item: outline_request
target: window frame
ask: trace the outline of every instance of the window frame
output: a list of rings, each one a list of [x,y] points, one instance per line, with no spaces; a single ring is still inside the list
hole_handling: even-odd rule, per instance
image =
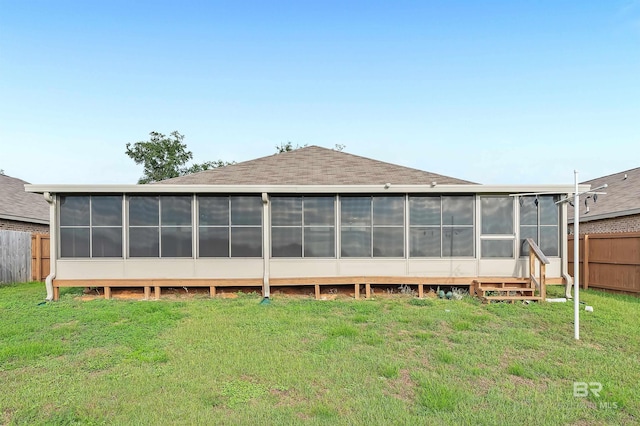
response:
[[[409,250],[408,257],[415,259],[475,259],[478,251],[476,247],[476,207],[478,203],[476,203],[477,194],[440,194],[436,195],[426,194],[408,194],[407,201],[409,220],[408,232],[409,244]],[[439,256],[413,256],[411,253],[411,244],[412,246],[411,229],[421,229],[419,228],[438,229],[440,233],[439,240]],[[430,224],[426,225],[422,224],[413,224],[411,214],[411,199],[430,198],[439,199],[439,224]],[[443,219],[444,211],[444,198],[467,198],[471,203],[471,224],[445,224]],[[457,228],[471,229],[472,235],[472,251],[470,255],[445,255],[444,248],[445,231],[453,232]]]
[[[123,246],[125,239],[124,231],[125,225],[124,210],[125,212],[124,199],[124,194],[61,194],[58,196],[57,211],[58,223],[57,225],[59,237],[57,243],[57,258],[62,260],[67,259],[103,259],[107,260],[118,259],[124,259],[124,253]],[[120,198],[120,213],[119,217],[120,225],[94,225],[93,214],[93,198],[116,197]],[[62,225],[62,199],[67,197],[80,198],[87,197],[89,202],[88,213],[88,225]],[[120,256],[98,256],[94,255],[94,246],[93,241],[94,233],[94,229],[120,229]],[[88,230],[88,254],[85,256],[63,256],[62,251],[62,231],[65,229],[84,229]]]
[[[394,195],[382,195],[378,194],[364,195],[351,194],[347,195],[343,195],[339,197],[339,206],[337,216],[340,220],[339,227],[339,246],[340,258],[357,259],[407,259],[407,254],[406,243],[407,245],[406,226],[407,207],[406,196],[402,194]],[[401,246],[402,250],[402,254],[398,256],[381,256],[375,254],[374,236],[376,229],[388,229],[386,228],[402,229],[402,241]],[[402,225],[386,224],[376,224],[374,219],[375,200],[385,198],[398,199],[402,201]],[[365,229],[369,236],[369,255],[365,256],[345,256],[343,253],[343,232],[349,229]],[[356,224],[354,225],[342,223],[342,209],[344,198],[351,199],[361,198],[370,200],[368,220],[368,224]]]
[[[337,240],[336,232],[337,222],[337,208],[338,204],[336,195],[292,195],[285,194],[271,196],[270,201],[270,258],[277,259],[337,259],[337,253],[336,244]],[[274,229],[299,229],[301,233],[301,251],[300,256],[278,256],[274,255]],[[273,224],[273,201],[278,198],[282,198],[300,199],[300,223],[295,225],[284,225],[280,224],[276,225]],[[307,233],[310,233],[312,228],[317,229],[319,228],[329,230],[333,230],[333,236],[332,255],[328,256],[312,256],[306,255],[306,249]],[[305,220],[306,216],[306,200],[315,199],[320,198],[333,200],[333,220],[331,224],[317,224],[307,225]]]
[[[197,218],[196,230],[195,232],[197,241],[195,254],[197,259],[264,259],[264,206],[262,203],[262,196],[253,194],[196,194],[195,215]],[[232,199],[235,197],[244,197],[259,198],[261,207],[260,210],[260,225],[252,224],[232,224]],[[233,242],[232,233],[234,229],[260,229],[260,255],[256,256],[233,256]],[[228,243],[226,256],[202,256],[200,232],[202,228],[209,229],[227,229],[227,239]],[[216,225],[202,224],[200,218],[201,198],[213,198],[226,199],[227,203],[227,220],[225,225],[217,224]]]
[[[193,246],[194,240],[194,222],[193,218],[194,212],[194,196],[190,194],[189,195],[181,194],[128,194],[126,197],[126,208],[127,238],[126,247],[127,259],[194,259],[194,253]],[[177,229],[180,228],[190,228],[190,255],[186,256],[163,256],[162,244],[163,234],[163,229]],[[168,198],[173,197],[189,199],[190,204],[189,225],[164,225],[162,219],[162,208],[163,198]],[[158,216],[157,223],[153,225],[131,225],[131,215],[130,202],[132,198],[156,198],[157,202]],[[157,251],[158,254],[153,256],[131,256],[131,229],[157,229],[158,242]]]
[[[522,228],[535,229],[536,237],[536,242],[547,258],[558,258],[562,256],[562,241],[561,237],[562,221],[562,212],[560,206],[556,204],[560,196],[556,194],[539,194],[541,195],[522,196],[518,196],[518,234],[517,242],[518,256],[521,260],[529,255],[529,246],[525,244],[525,241],[522,237]],[[544,248],[540,245],[541,237],[541,232],[543,228],[556,228],[556,238],[557,254],[551,255],[544,253]],[[556,219],[557,223],[552,225],[542,224],[542,216],[541,214],[542,204],[539,199],[543,197],[551,197],[556,208]],[[526,224],[521,223],[522,215],[523,200],[535,200],[537,197],[538,203],[536,206],[536,225]]]
[[[515,259],[516,257],[515,243],[516,239],[516,216],[518,213],[516,210],[514,197],[512,197],[507,194],[484,194],[479,196],[479,230],[479,258],[487,260],[498,260]],[[510,200],[511,204],[512,233],[484,233],[483,227],[484,223],[483,204],[483,200],[487,200],[490,199],[499,199]],[[499,241],[503,242],[507,241],[511,241],[511,256],[486,256],[483,249],[483,242],[487,242],[490,241]]]

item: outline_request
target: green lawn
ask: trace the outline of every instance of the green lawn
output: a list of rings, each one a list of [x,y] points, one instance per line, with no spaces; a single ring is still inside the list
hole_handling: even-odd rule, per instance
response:
[[[594,307],[594,313],[582,313],[582,341],[573,341],[573,304],[480,304],[475,300],[419,300],[404,296],[365,301],[346,300],[320,301],[298,298],[274,298],[270,305],[260,305],[258,295],[243,295],[235,299],[194,298],[186,300],[137,301],[111,300],[79,301],[80,289],[62,289],[60,302],[39,305],[45,295],[42,283],[0,286],[0,424],[496,424],[628,424],[640,422],[640,299],[588,291],[581,292],[586,302]],[[600,396],[573,397],[573,382],[601,382]],[[551,296],[560,296],[561,288],[551,288]]]

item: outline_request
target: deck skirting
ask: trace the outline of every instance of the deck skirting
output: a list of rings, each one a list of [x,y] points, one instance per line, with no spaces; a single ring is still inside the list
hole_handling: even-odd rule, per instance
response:
[[[54,300],[59,300],[59,289],[65,287],[103,287],[105,299],[111,298],[111,288],[144,288],[145,299],[151,298],[151,290],[153,290],[155,300],[160,298],[162,288],[185,287],[208,287],[211,298],[215,296],[218,287],[263,287],[263,278],[245,278],[239,279],[219,278],[210,279],[92,279],[88,280],[80,279],[57,279],[53,280],[54,294]],[[311,277],[289,278],[271,278],[269,282],[270,287],[289,286],[314,286],[315,296],[319,300],[321,286],[330,285],[353,285],[355,298],[360,298],[360,286],[365,285],[365,297],[371,298],[371,285],[416,285],[418,289],[418,297],[424,297],[424,286],[442,285],[447,286],[469,286],[480,277],[438,277],[396,276],[351,276],[349,277]],[[559,285],[564,283],[562,278],[547,278],[547,285]],[[505,277],[482,277],[483,280],[496,280],[505,279]]]

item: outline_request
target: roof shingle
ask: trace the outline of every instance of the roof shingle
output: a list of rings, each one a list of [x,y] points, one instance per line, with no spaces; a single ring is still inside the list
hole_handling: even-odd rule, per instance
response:
[[[274,185],[368,185],[389,183],[398,185],[407,184],[430,184],[434,182],[441,184],[471,184],[472,182],[384,162],[316,146],[310,146],[287,152],[268,156],[223,167],[161,181],[156,183],[165,184],[208,184],[231,185],[253,185],[257,184]]]
[[[25,192],[24,185],[28,183],[22,180],[8,176],[0,174],[0,218],[23,221],[26,222],[49,223],[49,206],[42,196],[38,194]]]
[[[601,191],[607,194],[598,195],[598,199],[595,203],[590,199],[588,203],[589,209],[589,213],[586,212],[586,208],[584,204],[584,196],[581,197],[580,214],[580,221],[596,220],[602,218],[620,216],[627,214],[637,214],[640,210],[640,167],[601,177],[584,182],[582,184],[590,184],[592,188],[596,188],[607,183],[607,188]],[[570,206],[569,222],[573,223],[573,210]]]

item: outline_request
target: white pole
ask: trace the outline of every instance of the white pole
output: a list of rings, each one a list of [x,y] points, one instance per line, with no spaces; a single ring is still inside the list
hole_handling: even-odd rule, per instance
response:
[[[579,205],[578,182],[578,171],[574,170],[575,189],[574,194],[574,336],[576,340],[579,340],[579,263]]]

